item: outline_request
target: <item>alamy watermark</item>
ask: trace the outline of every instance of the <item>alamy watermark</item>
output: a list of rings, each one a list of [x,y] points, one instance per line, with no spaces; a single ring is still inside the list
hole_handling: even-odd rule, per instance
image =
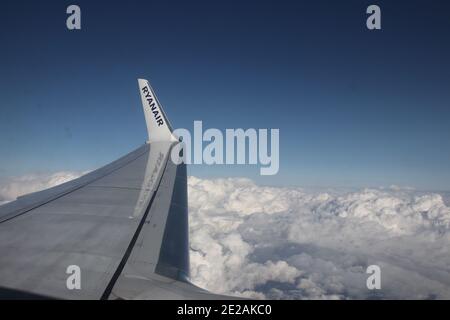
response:
[[[69,15],[66,20],[66,26],[68,30],[81,30],[81,9],[78,5],[72,4],[67,7],[66,12]],[[366,23],[367,29],[372,30],[381,30],[381,8],[377,5],[373,4],[368,6],[365,13],[370,15],[367,18]]]
[[[255,165],[260,164],[260,175],[274,175],[278,173],[279,169],[279,129],[256,129],[252,128],[248,129],[226,129],[224,133],[220,130],[215,128],[209,128],[203,132],[203,126],[202,121],[194,121],[194,130],[193,135],[186,129],[181,128],[173,131],[174,135],[180,138],[181,143],[175,146],[171,152],[171,159],[176,164],[184,163],[187,164],[204,164],[211,165],[216,164],[239,165],[246,164]],[[270,136],[270,151],[269,148],[269,134]]]
[[[66,18],[66,26],[68,30],[80,30],[81,28],[81,10],[79,6],[77,5],[69,5],[66,10],[66,13],[70,15]]]
[[[366,285],[369,290],[373,290],[375,289],[380,290],[381,288],[381,268],[377,265],[369,265],[366,270],[366,273],[371,275],[367,278]]]
[[[377,5],[371,5],[367,7],[366,12],[366,13],[371,15],[367,17],[366,23],[367,29],[372,30],[381,30],[381,10],[379,6]]]
[[[70,275],[66,278],[66,286],[68,290],[80,290],[81,288],[81,270],[79,266],[77,265],[69,265],[66,269],[66,274]]]

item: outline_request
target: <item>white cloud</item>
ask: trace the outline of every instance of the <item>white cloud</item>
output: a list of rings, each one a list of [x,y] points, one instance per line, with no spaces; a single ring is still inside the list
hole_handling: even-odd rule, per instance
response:
[[[312,191],[299,188],[280,188],[259,186],[246,179],[224,179],[206,180],[190,177],[189,182],[189,192],[192,281],[214,292],[229,294],[241,294],[254,297],[279,298],[341,299],[356,298],[450,298],[450,211],[439,194],[420,194],[411,188],[394,187],[343,192],[338,190]],[[382,290],[369,291],[366,287],[366,267],[371,264],[379,264],[382,272]]]
[[[14,200],[19,196],[49,188],[77,178],[84,173],[80,172],[69,172],[63,171],[50,174],[33,174],[10,178],[0,183],[0,205],[7,202]]]
[[[378,298],[413,299],[440,298],[450,299],[450,208],[445,204],[441,195],[434,193],[420,193],[410,188],[393,187],[352,191],[332,190],[325,191],[259,186],[247,179],[216,179],[212,180],[190,177],[188,181],[190,222],[191,272],[192,281],[198,285],[217,293],[240,295],[255,298],[294,299],[353,299]],[[47,188],[75,178],[81,174],[76,172],[60,172],[49,175],[29,175],[4,181],[0,185],[0,203],[14,199],[19,195]],[[366,269],[371,263],[381,266],[381,279],[382,289],[371,291],[366,288]]]

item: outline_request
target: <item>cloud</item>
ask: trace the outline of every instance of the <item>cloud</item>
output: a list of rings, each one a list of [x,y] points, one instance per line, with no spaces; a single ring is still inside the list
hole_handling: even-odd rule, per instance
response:
[[[298,188],[282,188],[259,186],[246,179],[218,179],[210,180],[189,177],[190,232],[191,246],[191,270],[193,282],[214,292],[263,298],[304,299],[358,299],[381,298],[405,299],[450,298],[450,211],[439,194],[417,192],[410,188],[393,187],[376,189],[363,189],[350,192],[337,190],[315,191]],[[366,268],[373,263],[381,267],[382,289],[373,291],[366,288]]]
[[[418,192],[413,189],[394,186],[384,188],[347,191],[339,189],[314,190],[291,188],[260,186],[247,179],[237,178],[208,180],[189,176],[188,183],[190,220],[191,278],[194,283],[213,292],[254,298],[293,299],[450,299],[450,210],[440,194]],[[80,172],[59,172],[48,175],[30,175],[10,179],[0,184],[0,202],[13,200],[19,195],[47,188],[78,177]],[[366,286],[366,268],[373,263],[381,267],[381,290],[368,290]]]
[[[63,171],[50,174],[33,174],[10,178],[0,183],[0,205],[7,202],[15,200],[19,196],[49,188],[77,178],[85,173],[82,172],[77,172]]]

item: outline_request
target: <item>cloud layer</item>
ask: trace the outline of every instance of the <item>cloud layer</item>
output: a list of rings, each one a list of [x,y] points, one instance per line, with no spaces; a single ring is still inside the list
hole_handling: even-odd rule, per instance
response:
[[[0,204],[15,200],[19,196],[49,188],[77,178],[78,177],[85,173],[79,172],[62,171],[50,174],[33,174],[10,178],[0,182]]]
[[[413,190],[394,187],[383,189],[366,189],[350,192],[335,190],[313,191],[296,188],[280,188],[259,186],[246,179],[226,179],[206,180],[190,177],[189,182],[189,193],[192,279],[197,284],[216,292],[264,298],[303,299],[319,299],[416,298],[420,299],[437,298],[450,298],[450,211],[439,194],[419,194]],[[373,263],[381,267],[382,290],[372,290],[366,288],[366,268]]]
[[[312,190],[259,186],[247,179],[216,179],[212,180],[189,177],[189,194],[191,263],[191,275],[193,283],[217,293],[238,295],[256,298],[295,299],[366,299],[370,298],[417,299],[450,299],[450,208],[445,204],[441,195],[434,193],[420,193],[413,190],[396,187],[350,191],[338,190]],[[75,178],[81,174],[76,172],[61,172],[49,175],[29,175],[0,182],[0,203],[13,200],[19,195],[47,188]],[[366,268],[373,263],[381,267],[381,290],[368,290],[366,286]]]

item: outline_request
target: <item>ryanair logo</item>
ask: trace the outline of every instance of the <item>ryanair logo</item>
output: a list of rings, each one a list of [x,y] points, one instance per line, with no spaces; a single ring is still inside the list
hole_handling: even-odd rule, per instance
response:
[[[146,86],[142,88],[143,93],[149,105],[150,109],[153,114],[158,126],[164,125],[164,123],[162,115],[158,109],[158,107],[156,106],[154,97],[152,97],[151,93],[148,87],[149,86]]]

